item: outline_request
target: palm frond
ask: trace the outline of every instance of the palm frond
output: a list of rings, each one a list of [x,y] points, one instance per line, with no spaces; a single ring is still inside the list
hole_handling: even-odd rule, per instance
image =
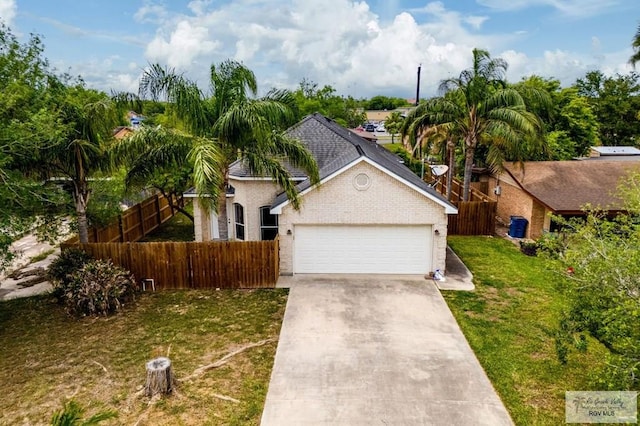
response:
[[[248,152],[243,155],[243,160],[250,170],[259,175],[268,176],[272,178],[283,190],[286,194],[294,209],[298,210],[300,207],[300,201],[295,182],[291,180],[290,174],[282,162],[276,158],[262,155],[255,152]]]
[[[226,170],[221,153],[217,145],[206,139],[197,139],[195,144],[189,153],[188,159],[193,166],[193,181],[196,192],[200,195],[210,196],[210,198],[215,204],[220,194],[225,178],[224,174]],[[208,197],[200,197],[202,201]],[[204,205],[210,205],[209,202]]]
[[[273,139],[274,145],[272,153],[276,156],[283,156],[289,164],[297,168],[303,169],[309,178],[312,185],[316,184],[320,181],[318,165],[312,153],[299,141],[295,139],[287,137],[281,133],[273,133]]]

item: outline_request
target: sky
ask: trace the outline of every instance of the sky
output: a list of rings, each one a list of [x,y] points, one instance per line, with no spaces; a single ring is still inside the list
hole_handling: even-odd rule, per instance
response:
[[[558,79],[565,88],[590,71],[599,70],[607,75],[626,74],[633,70],[627,62],[632,53],[631,42],[640,22],[640,0],[466,0],[444,1],[388,0],[231,0],[165,0],[0,0],[0,17],[23,42],[33,33],[43,36],[46,56],[58,71],[82,76],[89,87],[107,91],[137,91],[139,78],[145,67],[153,63],[174,68],[207,89],[210,66],[228,59],[240,61],[256,73],[260,95],[274,87],[295,89],[303,79],[334,87],[339,95],[366,98],[379,95],[415,98],[417,70],[421,65],[421,98],[435,96],[440,80],[457,76],[471,65],[473,47],[485,49],[508,62],[507,80],[512,83],[532,75]]]

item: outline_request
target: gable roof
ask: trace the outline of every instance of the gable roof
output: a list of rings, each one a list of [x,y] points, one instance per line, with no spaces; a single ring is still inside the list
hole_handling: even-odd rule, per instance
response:
[[[320,114],[316,113],[306,117],[301,121],[286,131],[288,135],[299,140],[312,152],[318,164],[321,182],[363,160],[367,161],[401,181],[417,190],[444,207],[447,213],[456,213],[457,209],[440,194],[406,167],[397,156],[374,142],[366,140]],[[286,194],[282,193],[275,198],[272,209],[284,206],[288,201]],[[308,178],[297,185],[298,191],[302,193],[312,187]]]
[[[518,184],[525,191],[552,210],[557,213],[572,214],[581,213],[584,206],[588,204],[594,207],[607,208],[612,211],[621,210],[623,206],[622,200],[616,196],[615,192],[620,180],[631,170],[640,171],[640,162],[610,161],[560,161],[524,162],[524,169],[518,163],[511,163],[505,164],[505,170]]]

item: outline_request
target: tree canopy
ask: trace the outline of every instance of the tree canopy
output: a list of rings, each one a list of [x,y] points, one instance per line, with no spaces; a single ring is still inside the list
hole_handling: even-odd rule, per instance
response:
[[[345,97],[337,95],[335,89],[327,84],[320,89],[317,83],[303,79],[298,88],[294,93],[295,101],[298,113],[297,115],[298,119],[310,114],[317,112],[325,116],[334,120],[342,126],[347,127],[354,128],[361,124],[365,121],[366,117],[363,111],[359,108],[360,102],[350,97]]]
[[[474,49],[472,67],[461,72],[459,77],[443,80],[439,86],[443,96],[434,98],[422,103],[410,113],[403,127],[403,134],[422,144],[421,136],[431,128],[435,128],[435,133],[442,135],[446,138],[458,138],[464,142],[465,157],[463,191],[463,198],[466,202],[469,198],[472,169],[476,161],[476,149],[481,146],[487,147],[484,161],[493,168],[500,168],[505,159],[521,160],[528,150],[542,147],[543,123],[537,115],[527,109],[527,103],[535,100],[538,105],[548,105],[547,94],[529,87],[526,98],[520,91],[508,86],[504,76],[507,68],[507,63],[499,58],[491,58],[487,51]]]
[[[229,166],[236,160],[240,160],[254,173],[271,177],[285,192],[296,209],[299,202],[295,186],[282,159],[286,158],[289,163],[307,171],[313,183],[319,180],[318,168],[312,155],[300,142],[286,137],[283,131],[297,120],[294,97],[287,91],[271,90],[263,98],[257,98],[257,81],[252,71],[239,62],[228,60],[210,67],[210,93],[203,93],[196,84],[174,70],[164,68],[157,64],[151,65],[143,75],[140,86],[141,97],[149,96],[155,100],[164,97],[189,134],[197,141],[180,164],[192,167],[192,182],[198,194],[211,195],[210,199],[219,200],[214,206],[219,214],[219,229],[221,238],[226,238],[226,205],[224,198],[228,181]],[[202,203],[206,208],[206,198],[201,197]]]
[[[607,362],[607,370],[601,373],[599,378],[609,389],[640,389],[640,279],[640,226],[638,220],[640,216],[640,173],[630,175],[619,184],[618,193],[625,202],[626,214],[621,214],[612,219],[606,211],[588,210],[586,219],[567,221],[556,218],[563,226],[562,235],[566,243],[560,246],[547,244],[551,247],[560,247],[560,251],[555,251],[566,269],[570,271],[568,275],[568,286],[564,290],[569,305],[561,322],[557,341],[558,351],[561,361],[565,361],[571,348],[586,349],[585,333],[589,333],[607,347],[611,353]]]

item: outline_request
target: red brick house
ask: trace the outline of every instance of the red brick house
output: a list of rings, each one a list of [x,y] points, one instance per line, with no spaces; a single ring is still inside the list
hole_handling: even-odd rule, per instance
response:
[[[587,205],[608,209],[612,213],[621,212],[624,204],[615,194],[619,181],[632,171],[640,172],[640,161],[622,161],[602,159],[595,160],[530,162],[505,164],[505,171],[489,178],[488,192],[491,197],[497,200],[497,216],[508,225],[511,216],[522,216],[529,222],[525,233],[527,238],[535,239],[552,229],[550,215],[575,216],[584,214],[583,208]]]

